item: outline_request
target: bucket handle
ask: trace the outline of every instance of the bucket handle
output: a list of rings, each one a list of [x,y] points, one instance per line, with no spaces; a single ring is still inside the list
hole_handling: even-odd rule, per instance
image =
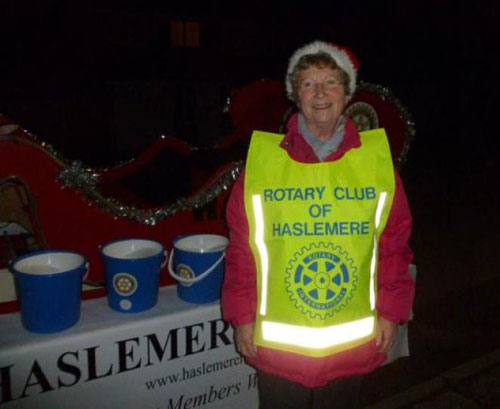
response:
[[[89,268],[89,262],[86,262],[85,266],[86,270],[86,271],[83,276],[82,281],[82,283],[85,282],[88,277],[90,269]]]
[[[168,270],[171,276],[181,282],[187,284],[192,284],[196,283],[200,281],[210,274],[211,272],[215,270],[217,266],[221,263],[225,255],[225,250],[219,259],[210,267],[201,274],[193,278],[188,278],[180,276],[176,274],[173,268],[173,258],[174,250],[172,249],[169,256],[168,261]]]
[[[168,254],[167,250],[164,250],[164,258],[160,267],[160,270],[164,268],[167,263],[168,259]]]

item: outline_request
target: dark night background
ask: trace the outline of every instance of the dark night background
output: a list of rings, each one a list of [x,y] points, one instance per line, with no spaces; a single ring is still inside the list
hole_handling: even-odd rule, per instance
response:
[[[288,57],[300,45],[316,38],[348,44],[361,60],[360,79],[388,86],[407,108],[416,122],[418,135],[412,149],[437,158],[449,157],[451,149],[461,155],[489,154],[493,143],[498,151],[498,139],[492,130],[498,98],[495,88],[497,75],[495,34],[499,8],[494,1],[457,1],[381,2],[341,1],[291,2],[273,5],[263,1],[241,4],[234,2],[206,2],[202,5],[187,1],[47,1],[29,2],[4,0],[1,4],[0,40],[2,44],[0,82],[0,110],[72,157],[102,162],[128,159],[161,134],[171,134],[197,144],[216,139],[227,130],[221,110],[230,89],[260,78],[282,79]],[[170,20],[198,21],[200,29],[200,46],[196,48],[171,47]]]
[[[411,114],[417,128],[407,162],[400,168],[414,216],[413,246],[418,272],[415,320],[409,333],[414,358],[401,361],[367,378],[366,401],[374,400],[497,347],[500,343],[498,243],[500,227],[498,108],[498,42],[496,33],[500,19],[498,1],[437,0],[407,1],[289,1],[274,5],[269,2],[207,1],[198,6],[188,1],[40,1],[31,3],[3,0],[0,5],[0,111],[70,157],[92,165],[111,165],[139,154],[152,140],[166,133],[200,145],[216,142],[231,131],[231,125],[222,110],[231,90],[260,78],[283,79],[288,58],[298,46],[317,38],[349,45],[361,60],[359,79],[389,87]],[[171,47],[170,21],[198,21],[201,45],[196,48]]]

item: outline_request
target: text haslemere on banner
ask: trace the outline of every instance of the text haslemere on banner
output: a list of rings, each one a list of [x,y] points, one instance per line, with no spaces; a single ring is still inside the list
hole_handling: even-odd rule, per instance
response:
[[[123,314],[109,310],[104,299],[85,301],[82,305],[82,318],[76,326],[62,333],[50,335],[32,334],[22,329],[18,314],[0,315],[0,324],[3,333],[0,337],[0,406],[5,409],[78,408],[191,409],[207,408],[222,409],[253,409],[257,407],[256,371],[246,365],[233,346],[233,334],[229,325],[221,320],[219,303],[201,306],[189,305],[177,299],[174,286],[160,289],[160,303],[150,311],[139,314]]]

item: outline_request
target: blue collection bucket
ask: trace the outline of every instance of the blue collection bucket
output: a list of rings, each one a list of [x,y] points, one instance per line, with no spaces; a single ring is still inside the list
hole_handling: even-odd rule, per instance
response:
[[[223,260],[228,242],[227,238],[219,235],[205,234],[198,234],[194,235],[181,236],[175,239],[172,244],[172,250],[170,254],[168,268],[170,273],[178,282],[177,290],[179,298],[185,301],[193,303],[206,303],[218,300],[220,295],[224,266]],[[174,258],[175,260],[175,270],[174,267]]]
[[[104,261],[108,304],[114,310],[121,312],[134,313],[147,310],[157,305],[159,288],[160,272],[166,262],[166,252],[162,244],[153,240],[141,239],[123,239],[110,242],[101,246],[100,251]]]
[[[81,293],[82,283],[88,272],[88,263],[84,256],[76,252],[61,250],[44,250],[23,255],[9,263],[9,269],[13,273],[19,301],[22,324],[27,330],[37,333],[52,333],[64,330],[76,324],[80,317]]]

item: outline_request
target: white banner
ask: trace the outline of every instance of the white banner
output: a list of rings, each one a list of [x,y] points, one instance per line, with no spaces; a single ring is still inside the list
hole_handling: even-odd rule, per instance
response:
[[[224,408],[253,409],[257,407],[257,394],[255,373],[234,350],[232,329],[221,320],[219,304],[199,305],[189,304],[178,299],[174,286],[160,289],[160,302],[151,311],[134,314],[125,314],[113,311],[108,307],[105,299],[83,301],[81,320],[76,326],[58,334],[31,334],[21,327],[19,314],[0,315],[0,407],[7,409],[59,409],[101,409],[173,409]]]

